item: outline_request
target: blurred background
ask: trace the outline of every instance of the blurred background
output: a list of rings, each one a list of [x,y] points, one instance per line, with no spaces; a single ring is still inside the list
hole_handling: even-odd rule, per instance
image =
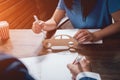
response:
[[[4,21],[4,20],[8,21],[10,25],[10,29],[30,29],[32,26],[33,20],[34,22],[33,15],[37,15],[39,18],[40,19],[45,21],[51,17],[53,13],[56,8],[58,1],[59,0],[0,0],[0,21]]]

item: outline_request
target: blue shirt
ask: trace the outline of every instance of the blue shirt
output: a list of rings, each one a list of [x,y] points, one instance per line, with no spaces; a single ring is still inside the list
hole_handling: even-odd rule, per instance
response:
[[[93,78],[88,77],[84,77],[78,80],[98,80]]]
[[[65,4],[64,1],[65,0],[59,0],[59,2],[57,8],[57,9],[61,9],[66,11],[66,15],[67,15],[71,22],[74,27],[75,28],[79,28],[77,29],[81,28],[96,29],[100,29],[105,27],[111,24],[112,22],[112,20],[111,13],[115,12],[119,10],[120,10],[120,0],[98,0],[95,7],[94,8],[89,14],[86,18],[85,22],[83,19],[81,8],[80,1],[78,0],[74,0],[72,7],[72,9],[68,9]]]

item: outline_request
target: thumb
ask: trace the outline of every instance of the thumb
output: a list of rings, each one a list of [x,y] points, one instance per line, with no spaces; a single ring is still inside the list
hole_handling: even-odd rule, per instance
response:
[[[72,68],[73,64],[67,64],[67,68],[70,69]]]

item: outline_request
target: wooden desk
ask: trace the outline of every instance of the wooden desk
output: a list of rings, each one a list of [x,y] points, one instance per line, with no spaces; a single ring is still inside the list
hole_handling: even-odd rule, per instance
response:
[[[87,44],[79,45],[79,46],[78,50],[79,54],[87,56],[91,61],[92,63],[92,68],[94,72],[100,73],[100,74],[102,78],[102,80],[120,80],[120,76],[119,78],[120,74],[120,38],[118,34],[116,34],[107,38],[103,39],[103,44]]]
[[[30,73],[35,79],[36,80],[72,80],[71,77],[72,77],[70,72],[67,67],[67,64],[72,63],[78,54],[77,53],[73,53],[75,54],[68,52],[70,51],[62,51],[64,52],[59,52],[55,54],[53,53],[46,55],[34,57],[24,58],[20,58],[20,59],[27,67]]]
[[[107,38],[103,40],[103,44],[99,44],[98,46],[98,44],[84,45],[79,45],[79,50],[77,51],[81,54],[86,56],[91,60],[92,64],[92,68],[94,72],[96,72],[100,73],[100,74],[102,78],[102,80],[120,80],[120,76],[119,78],[120,74],[120,38]]]
[[[91,60],[92,66],[93,73],[94,72],[100,73],[102,80],[120,80],[120,76],[119,78],[120,72],[120,52],[119,43],[118,43],[120,40],[118,39],[106,39],[103,44],[99,44],[81,45],[79,47],[79,54],[84,55]],[[61,55],[57,53],[58,54],[54,54],[41,56],[36,57],[26,58],[21,59],[21,61],[28,67],[28,71],[29,69],[31,75],[38,80],[40,79],[43,80],[49,80],[47,79],[54,80],[72,80],[70,79],[71,77],[69,72],[66,68],[66,64],[69,63],[73,62],[76,56],[75,54],[69,55]],[[57,72],[58,74],[58,75],[56,74]],[[113,44],[110,43],[112,42]],[[53,55],[53,57],[51,56]],[[64,72],[64,76],[63,74]]]
[[[102,78],[102,80],[120,80],[120,76],[119,78],[120,72],[120,38],[107,38],[103,40],[103,44],[95,44],[83,45],[79,45],[79,47],[78,52],[83,55],[87,56],[92,62],[92,67],[93,71],[100,73],[100,74]],[[30,30],[10,30],[10,38],[6,43],[2,44],[0,44],[0,51],[4,51],[17,57],[27,57],[40,55],[41,43],[41,38],[42,38],[41,34],[35,34]]]
[[[25,57],[36,56],[40,54],[40,51],[42,47],[42,41],[43,37],[42,34],[38,34],[32,33],[34,32],[30,29],[12,29],[14,30],[10,30],[10,39],[3,43],[0,43],[0,51],[7,52],[5,53],[10,54],[16,57]]]

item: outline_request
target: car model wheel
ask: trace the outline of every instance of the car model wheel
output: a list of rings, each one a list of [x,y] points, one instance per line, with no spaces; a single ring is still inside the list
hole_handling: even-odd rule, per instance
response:
[[[75,42],[70,41],[69,43],[68,41],[69,47],[73,47],[74,43]]]
[[[46,50],[48,51],[46,52],[52,52],[52,49],[50,48]]]
[[[46,48],[51,48],[52,44],[50,43],[46,43]]]
[[[71,52],[75,52],[77,50],[75,48],[71,48],[69,49]]]

